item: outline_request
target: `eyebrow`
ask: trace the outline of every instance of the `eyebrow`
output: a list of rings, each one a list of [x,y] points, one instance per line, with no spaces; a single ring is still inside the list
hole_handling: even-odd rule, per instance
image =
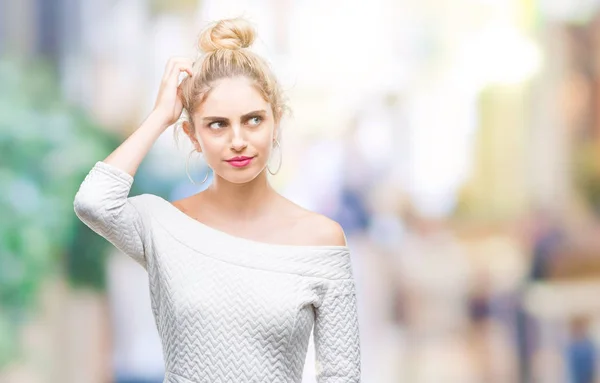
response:
[[[266,114],[266,111],[261,109],[262,110],[257,110],[250,112],[247,113],[241,116],[241,119],[243,119],[260,114]],[[224,117],[213,116],[203,117],[203,121],[225,120],[229,120],[228,118]]]

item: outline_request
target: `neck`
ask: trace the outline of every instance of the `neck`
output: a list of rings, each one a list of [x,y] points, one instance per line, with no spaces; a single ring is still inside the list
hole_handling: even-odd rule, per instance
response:
[[[210,200],[212,205],[216,208],[223,217],[238,221],[251,221],[265,212],[266,208],[275,201],[277,194],[270,184],[267,177],[266,172],[263,172],[253,180],[247,183],[241,184],[237,184],[229,182],[215,174],[212,184],[206,190],[207,196]]]

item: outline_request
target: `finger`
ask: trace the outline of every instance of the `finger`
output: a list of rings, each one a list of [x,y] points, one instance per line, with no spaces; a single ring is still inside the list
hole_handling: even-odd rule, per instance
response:
[[[170,86],[177,86],[179,81],[179,77],[182,71],[186,73],[192,78],[193,74],[191,67],[181,64],[177,64],[172,70],[167,80],[167,84]]]
[[[165,70],[163,76],[163,80],[165,80],[170,77],[170,76],[172,72],[178,65],[182,64],[186,64],[191,66],[192,62],[192,60],[188,58],[184,57],[171,57],[167,62],[165,68]]]
[[[193,69],[193,61],[192,63],[190,59],[190,62],[185,63],[184,68],[185,72],[190,76],[188,77],[193,77],[194,74]]]
[[[190,73],[189,68],[184,65],[180,64],[179,64],[173,68],[171,73],[170,76],[169,81],[174,81],[179,84],[180,80],[186,79],[185,78],[185,76],[181,76],[182,72],[186,74],[191,77]]]
[[[172,70],[175,76],[180,77],[178,76],[182,73],[180,72],[185,72],[189,77],[193,77],[193,69],[191,65],[187,63],[179,62]]]

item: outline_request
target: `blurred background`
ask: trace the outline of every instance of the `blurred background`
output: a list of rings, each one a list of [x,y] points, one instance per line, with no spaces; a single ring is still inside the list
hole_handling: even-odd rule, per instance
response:
[[[167,59],[174,55],[196,56],[196,37],[209,20],[244,15],[256,24],[259,36],[255,49],[269,58],[290,99],[293,115],[284,122],[283,165],[273,182],[282,193],[298,203],[340,221],[352,247],[359,302],[364,383],[421,383],[598,382],[598,347],[600,343],[600,23],[600,0],[49,0],[0,0],[0,383],[109,382],[162,383],[162,355],[152,316],[145,270],[78,221],[71,205],[76,191],[88,171],[134,131],[151,110]],[[199,191],[184,175],[187,150],[177,147],[170,128],[157,142],[137,174],[131,194],[154,193],[172,201]],[[314,353],[312,339],[305,368],[304,383],[314,382]],[[191,175],[201,181],[207,169],[198,162]]]

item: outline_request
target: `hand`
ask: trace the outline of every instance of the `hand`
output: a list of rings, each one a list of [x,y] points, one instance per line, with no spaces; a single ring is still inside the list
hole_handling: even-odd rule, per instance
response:
[[[186,72],[191,78],[193,74],[192,69],[192,60],[187,58],[179,57],[172,57],[167,63],[153,111],[164,121],[165,128],[175,123],[181,115],[183,107],[178,86],[179,76],[181,72]]]

